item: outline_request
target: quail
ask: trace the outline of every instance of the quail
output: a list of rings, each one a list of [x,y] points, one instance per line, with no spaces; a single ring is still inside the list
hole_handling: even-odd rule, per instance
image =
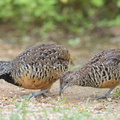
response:
[[[64,47],[62,45],[50,44],[40,44],[42,45],[37,45],[29,48],[20,54],[15,58],[11,61],[0,61],[0,79],[3,79],[8,82],[17,86],[28,89],[40,89],[41,91],[37,93],[32,93],[30,97],[34,97],[45,93],[45,92],[49,91],[52,85],[55,81],[59,79],[60,74],[67,70],[68,68],[69,63],[73,63],[71,57],[70,59],[70,54],[68,50]]]
[[[86,87],[103,88],[111,88],[103,95],[98,97],[99,99],[102,98],[106,98],[116,86],[120,85],[120,49],[110,49],[102,51],[101,52],[97,54],[89,60],[81,67],[78,70],[74,71],[67,71],[61,74],[60,77],[60,95],[67,87],[75,85]]]

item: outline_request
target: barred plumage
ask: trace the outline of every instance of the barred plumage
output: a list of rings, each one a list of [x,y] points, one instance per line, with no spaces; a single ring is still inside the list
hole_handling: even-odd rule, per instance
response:
[[[75,85],[84,86],[99,88],[110,88],[110,90],[104,95],[98,98],[103,98],[108,96],[113,89],[118,85],[120,84],[120,49],[111,49],[109,50],[105,50],[97,54],[92,58],[85,63],[78,71],[68,71],[63,73],[60,77],[60,89],[61,87],[60,93],[60,95],[62,91],[69,86]]]
[[[35,46],[29,48],[19,55],[14,59],[11,62],[7,61],[0,61],[0,77],[1,79],[5,79],[8,82],[21,87],[29,89],[39,89],[43,90],[39,93],[40,94],[44,93],[44,91],[48,91],[51,87],[54,82],[59,79],[60,74],[67,70],[68,69],[68,65],[71,60],[69,52],[66,48],[60,45],[50,44],[44,44]],[[34,94],[31,96],[35,96],[38,95],[38,94]]]

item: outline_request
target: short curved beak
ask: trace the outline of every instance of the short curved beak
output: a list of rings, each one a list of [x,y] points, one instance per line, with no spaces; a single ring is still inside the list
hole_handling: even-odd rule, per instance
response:
[[[63,92],[68,86],[66,85],[60,88],[60,90],[59,94],[60,96]]]

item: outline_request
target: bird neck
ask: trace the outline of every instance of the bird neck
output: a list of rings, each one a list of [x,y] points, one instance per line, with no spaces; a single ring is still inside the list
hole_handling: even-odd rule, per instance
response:
[[[12,77],[11,73],[6,73],[2,75],[1,74],[0,79],[3,79],[9,83],[13,84],[17,86],[19,86],[19,84],[15,83],[14,79]]]

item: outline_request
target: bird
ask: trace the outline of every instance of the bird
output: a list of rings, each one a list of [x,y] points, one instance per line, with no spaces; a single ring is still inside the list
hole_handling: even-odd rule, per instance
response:
[[[109,88],[109,89],[104,95],[98,96],[96,97],[99,99],[107,98],[111,92],[116,86],[120,85],[120,49],[108,49],[100,52],[94,56],[85,63],[79,69],[75,71],[66,71],[60,75],[60,90],[59,94],[61,95],[65,89],[71,86],[76,85],[86,87],[103,88]]]
[[[64,46],[55,44],[41,44],[39,45],[33,46],[27,49],[12,60],[10,61],[0,61],[0,79],[3,79],[9,83],[13,84],[20,87],[28,89],[40,89],[40,91],[36,93],[32,93],[29,97],[35,97],[43,94],[50,90],[51,87],[55,81],[59,79],[60,74],[66,71],[68,68],[69,63],[72,64],[74,64],[71,58],[70,59],[70,54],[69,52]],[[26,98],[28,96],[23,96],[23,98]]]

